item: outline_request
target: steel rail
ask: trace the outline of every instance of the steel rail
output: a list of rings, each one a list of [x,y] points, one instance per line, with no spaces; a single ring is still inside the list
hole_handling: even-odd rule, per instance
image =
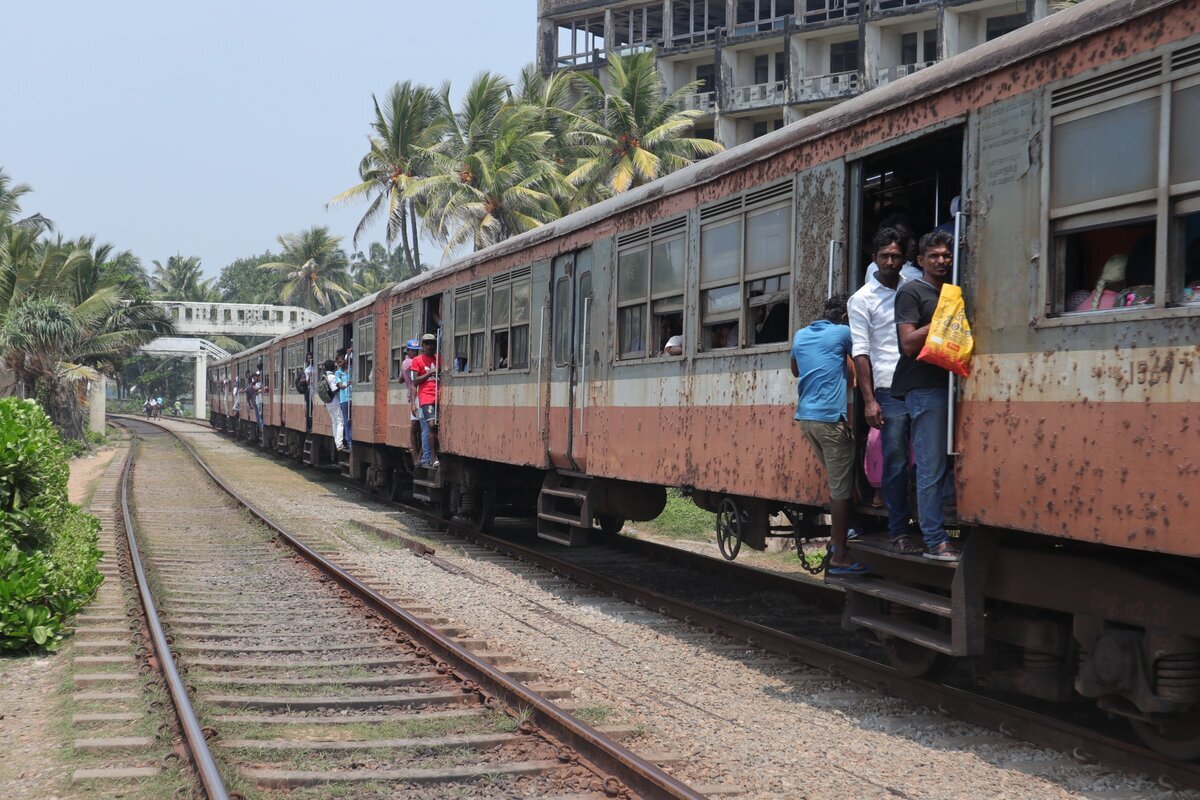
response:
[[[476,542],[523,561],[533,563],[586,586],[726,636],[815,667],[829,673],[1001,734],[1059,751],[1083,763],[1100,762],[1119,769],[1145,774],[1167,788],[1200,788],[1200,764],[1172,761],[1153,750],[1033,711],[928,680],[906,677],[887,665],[822,644],[639,587],[505,539],[475,531],[470,526],[444,519],[428,509],[393,500],[388,502]],[[378,502],[386,499],[357,484],[344,481]]]
[[[597,773],[615,777],[639,797],[678,800],[703,800],[703,795],[575,717],[521,683],[516,681],[357,579],[288,532],[216,474],[190,443],[176,432],[154,421],[138,420],[167,432],[183,445],[210,479],[290,547],[385,619],[404,631],[423,646],[457,663],[456,668],[444,663],[438,666],[466,680],[464,687],[497,697],[510,707],[532,709],[539,725],[550,736],[572,749],[583,763]],[[619,795],[620,787],[606,786],[604,791]]]
[[[126,460],[121,473],[121,505],[124,529],[135,581],[158,667],[164,678],[181,727],[184,742],[208,800],[230,800],[231,796],[227,789],[190,700],[187,689],[175,663],[144,570],[129,504],[129,477],[137,446],[136,440],[131,440],[130,455]]]

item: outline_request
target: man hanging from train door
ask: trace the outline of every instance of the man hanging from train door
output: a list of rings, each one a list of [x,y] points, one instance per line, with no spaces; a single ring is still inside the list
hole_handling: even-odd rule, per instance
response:
[[[958,546],[947,537],[943,501],[953,494],[953,477],[947,452],[949,412],[949,372],[942,368],[916,359],[925,343],[942,288],[952,274],[954,238],[949,232],[935,230],[922,237],[918,249],[918,263],[922,269],[922,276],[901,286],[897,292],[895,303],[895,317],[900,356],[892,381],[892,396],[903,399],[910,422],[913,448],[915,452],[918,514],[924,541],[926,558],[942,561],[959,561],[961,554]]]
[[[908,466],[910,421],[904,401],[894,396],[892,390],[894,375],[900,357],[895,320],[895,303],[898,289],[909,280],[902,268],[909,234],[896,228],[882,228],[873,239],[874,267],[866,282],[848,301],[848,311],[857,383],[862,394],[866,421],[873,428],[880,429],[883,464],[881,488],[884,503],[888,511],[888,534],[894,549],[903,554],[920,554],[924,549],[909,536],[910,512],[908,494],[909,481]]]
[[[413,382],[417,387],[420,410],[420,417],[422,444],[421,466],[439,466],[437,454],[438,445],[437,432],[437,404],[439,357],[437,352],[438,338],[434,334],[426,333],[421,338],[422,353],[411,363],[411,373]]]
[[[826,301],[822,318],[797,331],[793,338],[790,363],[792,375],[798,380],[797,389],[798,396],[795,417],[814,452],[825,466],[830,494],[831,533],[826,575],[860,574],[868,571],[866,567],[850,559],[847,547],[850,518],[855,448],[853,436],[846,417],[848,362],[852,348],[851,334],[847,326],[846,297],[838,294]]]

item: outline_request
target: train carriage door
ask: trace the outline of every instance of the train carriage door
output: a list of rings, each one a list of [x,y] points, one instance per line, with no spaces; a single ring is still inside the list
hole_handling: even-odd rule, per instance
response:
[[[591,249],[555,257],[551,272],[551,299],[549,403],[547,449],[550,462],[560,468],[584,470],[583,456],[584,444],[581,404],[585,402],[579,391],[581,364],[579,342],[586,316],[590,311],[590,302],[579,289],[584,288],[590,296],[591,266]]]
[[[595,325],[595,311],[592,287],[592,250],[588,248],[575,254],[575,278],[573,332],[574,370],[573,374],[575,410],[572,414],[571,459],[582,472],[587,470],[587,453],[588,417],[590,407],[589,386],[594,379],[595,368],[591,358],[591,330]]]
[[[938,228],[957,235],[965,187],[965,124],[955,123],[921,134],[855,161],[851,164],[850,287],[854,290],[869,281],[873,255],[871,241],[882,227],[906,228],[912,239],[905,256],[902,280],[919,276],[920,268],[916,262],[918,241],[926,234]],[[856,411],[856,438],[865,448],[867,425],[860,411]],[[863,471],[858,469],[860,496],[868,498],[874,494]],[[962,283],[962,255],[955,260],[955,274]],[[951,426],[955,407],[951,402]],[[963,252],[955,243],[955,254]],[[863,403],[856,401],[856,408],[861,409]],[[864,463],[860,453],[857,464]]]

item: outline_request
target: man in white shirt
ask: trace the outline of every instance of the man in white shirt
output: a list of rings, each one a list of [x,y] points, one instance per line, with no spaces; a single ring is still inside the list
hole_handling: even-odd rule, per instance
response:
[[[908,238],[904,231],[894,228],[882,228],[873,239],[874,261],[866,282],[849,300],[848,310],[857,383],[863,397],[865,418],[870,426],[881,429],[883,456],[882,494],[888,513],[888,532],[894,548],[901,553],[920,554],[924,549],[909,536],[908,469],[909,418],[904,401],[890,396],[892,380],[900,355],[895,318],[896,291],[907,281],[902,272]]]

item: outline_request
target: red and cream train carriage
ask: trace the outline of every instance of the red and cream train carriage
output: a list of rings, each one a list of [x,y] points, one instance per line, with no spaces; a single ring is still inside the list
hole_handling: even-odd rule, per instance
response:
[[[965,557],[955,568],[859,547],[874,576],[847,584],[847,626],[876,631],[899,669],[933,673],[951,657],[969,656],[994,685],[1057,701],[1081,694],[1130,719],[1148,742],[1180,758],[1200,755],[1200,600],[1196,588],[1200,527],[1190,515],[1200,470],[1200,304],[1188,301],[1200,236],[1200,166],[1193,134],[1200,126],[1200,0],[1092,0],[636,190],[398,285],[213,368],[214,424],[232,427],[221,381],[260,358],[273,370],[267,445],[316,462],[330,457],[328,419],[319,407],[306,438],[302,398],[290,386],[307,350],[319,361],[347,342],[355,342],[354,449],[346,470],[377,488],[423,497],[485,525],[500,504],[536,509],[540,534],[566,543],[661,511],[666,487],[681,487],[759,546],[771,511],[785,510],[810,525],[826,497],[822,473],[792,422],[794,395],[787,354],[790,332],[816,318],[827,293],[858,287],[869,258],[865,244],[886,212],[905,209],[921,229],[958,221],[959,273],[978,345],[973,375],[957,385],[953,437]],[[426,331],[439,335],[442,468],[412,471],[398,347]],[[1076,313],[1068,298],[1093,288],[1107,259],[1126,254],[1130,281],[1142,285],[1140,306]],[[684,336],[683,355],[662,355],[663,339],[672,332]],[[956,221],[949,212],[956,195],[965,211]]]

